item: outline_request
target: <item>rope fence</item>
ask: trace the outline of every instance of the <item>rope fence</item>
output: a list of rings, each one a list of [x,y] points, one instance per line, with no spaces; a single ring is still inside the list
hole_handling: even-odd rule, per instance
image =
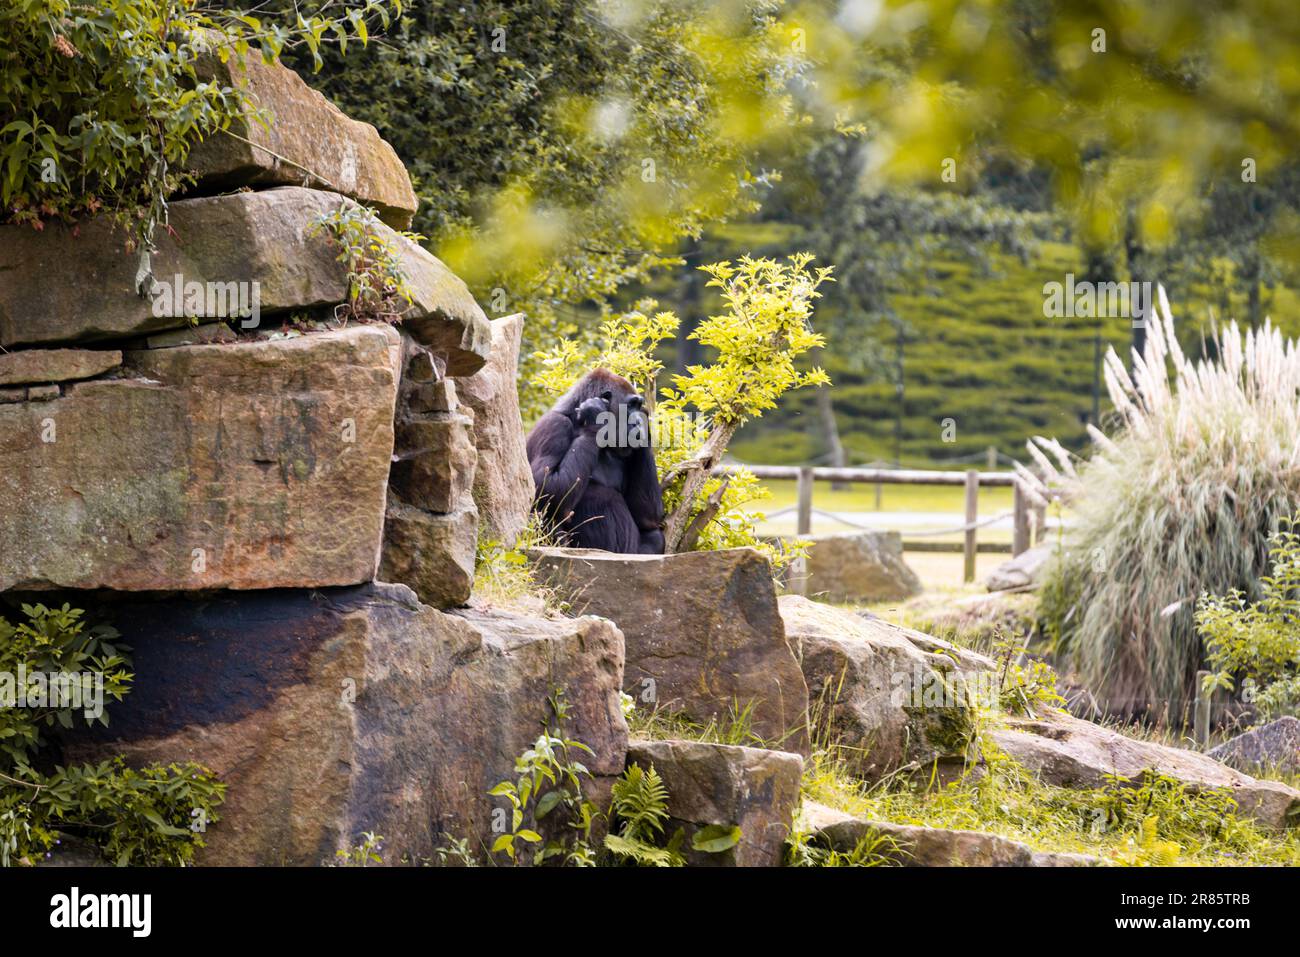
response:
[[[797,504],[768,514],[769,518],[794,512],[796,519],[796,535],[803,537],[811,534],[814,515],[850,527],[869,531],[878,530],[872,525],[853,521],[835,513],[813,509],[813,490],[816,482],[827,481],[837,484],[868,483],[877,486],[877,511],[879,511],[881,485],[944,485],[965,487],[965,521],[957,527],[911,532],[909,537],[923,538],[962,534],[962,543],[916,542],[924,551],[960,551],[964,558],[964,581],[974,581],[977,551],[995,550],[996,545],[978,546],[978,530],[1009,518],[1012,522],[1011,555],[1019,555],[1029,548],[1032,540],[1040,537],[1045,527],[1045,508],[1031,504],[1016,472],[971,469],[963,471],[844,467],[738,465],[723,465],[714,469],[714,475],[726,476],[742,467],[761,480],[795,480]],[[981,487],[1010,487],[1014,493],[1012,511],[981,519],[978,514],[978,495]],[[795,567],[791,579],[795,590],[801,592],[806,586],[807,567]],[[991,448],[986,458],[993,459],[997,451]]]

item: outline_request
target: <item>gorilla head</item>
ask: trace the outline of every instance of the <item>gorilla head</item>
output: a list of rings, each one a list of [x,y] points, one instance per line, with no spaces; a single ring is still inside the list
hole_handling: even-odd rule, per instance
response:
[[[599,368],[585,376],[557,403],[555,410],[571,416],[578,428],[594,426],[598,428],[596,438],[598,446],[621,459],[626,459],[638,450],[648,448],[650,440],[649,419],[644,407],[645,401],[628,380],[605,369]]]

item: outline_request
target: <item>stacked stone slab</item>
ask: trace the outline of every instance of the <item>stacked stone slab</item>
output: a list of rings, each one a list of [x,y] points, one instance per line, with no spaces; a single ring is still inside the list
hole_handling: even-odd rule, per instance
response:
[[[373,128],[350,120],[286,69],[251,62],[242,71],[213,63],[214,79],[248,89],[269,125],[250,118],[192,152],[197,187],[170,200],[169,228],[156,233],[153,299],[136,294],[138,261],[104,217],[44,230],[0,226],[0,595],[0,614],[12,619],[18,600],[68,601],[116,625],[135,652],[133,694],[113,709],[111,728],[63,740],[67,760],[197,761],[213,768],[230,787],[221,822],[208,836],[205,863],[319,863],[369,830],[384,834],[395,856],[427,857],[448,838],[465,839],[476,852],[491,844],[492,786],[512,775],[515,757],[535,739],[556,686],[566,690],[575,734],[596,751],[585,761],[600,785],[625,767],[626,727],[620,707],[623,636],[609,621],[495,614],[462,607],[470,597],[478,522],[474,477],[482,446],[496,474],[485,499],[504,526],[521,527],[531,496],[513,381],[518,319],[498,337],[463,282],[432,254],[393,231],[409,225],[416,199],[401,162]],[[414,299],[397,324],[337,321],[337,307],[348,299],[348,274],[319,219],[357,201],[379,210],[381,237],[398,251]],[[247,288],[257,289],[258,312],[236,315],[207,308]],[[471,408],[458,405],[455,384],[481,372]],[[475,413],[492,427],[475,434]]]

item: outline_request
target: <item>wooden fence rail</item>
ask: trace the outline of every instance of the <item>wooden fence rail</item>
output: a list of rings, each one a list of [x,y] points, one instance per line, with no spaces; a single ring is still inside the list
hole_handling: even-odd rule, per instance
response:
[[[964,557],[964,581],[974,581],[976,554],[982,551],[1000,550],[997,545],[977,543],[979,487],[1011,487],[1013,491],[1013,528],[1011,554],[1018,555],[1030,547],[1032,534],[1041,537],[1045,518],[1044,509],[1032,507],[1022,488],[1021,479],[1013,472],[969,470],[965,472],[930,470],[751,465],[744,467],[758,478],[765,480],[791,480],[796,482],[796,535],[811,535],[813,510],[813,487],[815,482],[862,483],[880,485],[940,485],[963,486],[965,490],[965,510],[962,543],[906,542],[913,550],[962,552]],[[714,470],[714,475],[727,475],[735,470],[737,466],[720,466]],[[803,584],[801,570],[797,570],[793,577],[797,584]]]

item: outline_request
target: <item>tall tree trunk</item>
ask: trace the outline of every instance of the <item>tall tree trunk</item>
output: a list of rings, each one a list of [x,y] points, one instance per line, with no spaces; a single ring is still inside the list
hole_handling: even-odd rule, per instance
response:
[[[1257,329],[1262,321],[1261,284],[1261,259],[1256,249],[1249,257],[1247,263],[1247,268],[1244,270],[1248,284],[1248,317],[1251,330]]]
[[[1128,276],[1130,283],[1142,281],[1140,261],[1143,249],[1136,233],[1136,224],[1131,214],[1127,221],[1124,244]],[[1145,304],[1143,314],[1139,316],[1129,316],[1132,329],[1132,348],[1134,356],[1144,355],[1149,319],[1154,313],[1154,303],[1149,297]]]
[[[692,460],[677,467],[664,478],[662,487],[667,488],[679,477],[684,475],[679,503],[675,510],[666,516],[664,532],[666,554],[687,550],[686,539],[699,494],[710,478],[713,468],[719,464],[726,449],[739,424],[715,421],[711,432]]]
[[[1103,323],[1100,317],[1095,317],[1093,381],[1092,385],[1092,425],[1099,426],[1102,373],[1103,335]],[[1114,271],[1104,251],[1095,247],[1088,249],[1084,278],[1098,288],[1100,284],[1111,280]]]
[[[701,254],[701,248],[698,240],[692,239],[682,254],[688,265],[685,287],[682,291],[677,310],[680,321],[675,338],[675,353],[674,372],[684,376],[689,365],[698,364],[700,352],[699,343],[689,337],[702,319],[702,303],[704,288],[707,279],[704,274],[694,267],[698,265]]]
[[[835,468],[843,468],[847,466],[847,459],[838,428],[833,403],[832,386],[821,386],[816,389],[815,400],[823,442],[829,465]],[[814,353],[814,365],[821,365],[821,357],[824,351],[820,346]],[[848,482],[832,482],[832,489],[842,490],[848,487]]]

